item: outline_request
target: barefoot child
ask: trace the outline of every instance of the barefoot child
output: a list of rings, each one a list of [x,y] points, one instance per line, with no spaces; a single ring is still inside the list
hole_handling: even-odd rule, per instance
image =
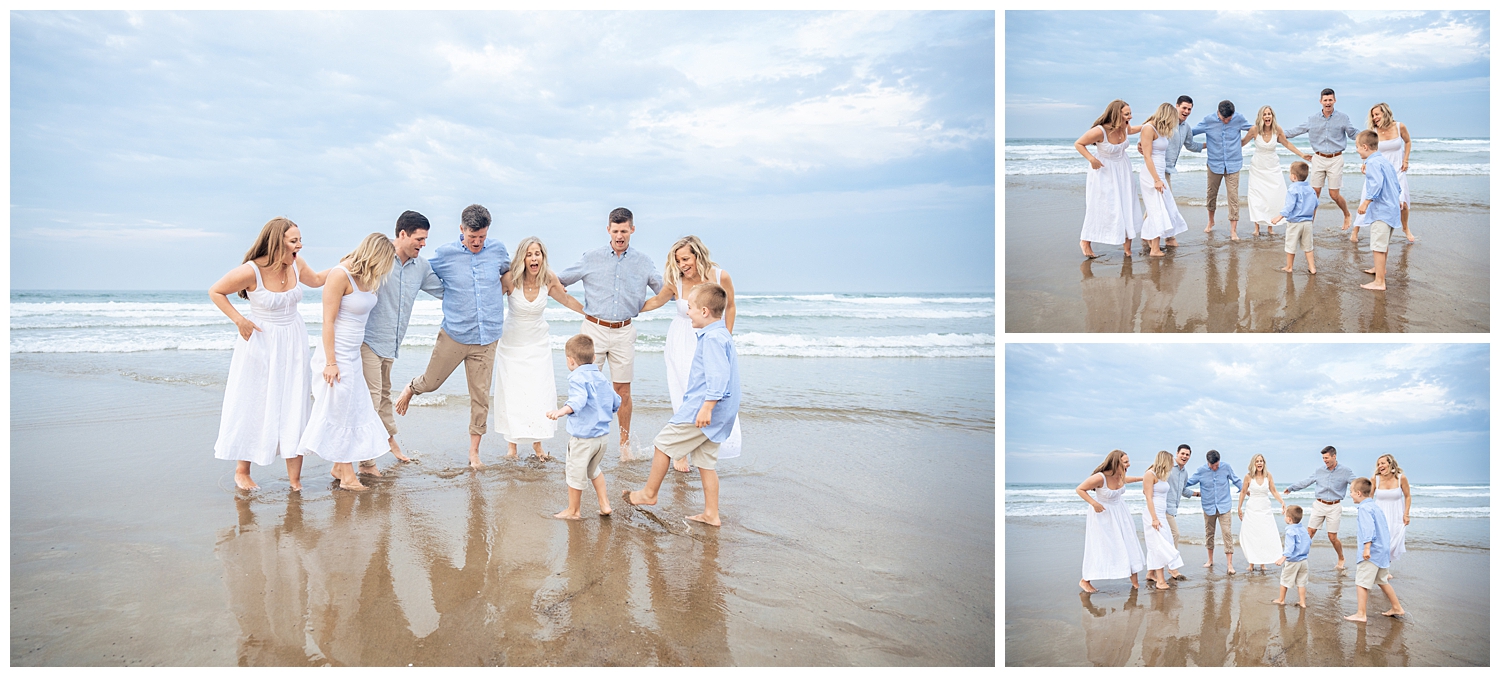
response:
[[[1280,270],[1289,273],[1293,272],[1294,257],[1299,244],[1305,253],[1310,274],[1315,274],[1312,221],[1318,202],[1318,197],[1307,182],[1309,167],[1306,163],[1299,161],[1293,163],[1289,171],[1294,181],[1289,187],[1283,210],[1270,223],[1274,225],[1284,220],[1288,222],[1285,234],[1286,267]]]
[[[1375,275],[1375,280],[1360,286],[1372,290],[1384,290],[1387,254],[1391,234],[1394,229],[1390,224],[1400,221],[1400,190],[1399,179],[1395,169],[1383,155],[1377,152],[1379,137],[1374,131],[1366,130],[1357,137],[1356,147],[1362,158],[1366,160],[1363,196],[1358,209],[1359,219],[1369,222],[1371,247],[1374,259],[1374,267],[1363,272]]]
[[[1377,584],[1389,600],[1391,608],[1381,614],[1387,616],[1401,616],[1405,614],[1393,588],[1387,581],[1390,561],[1389,551],[1390,543],[1389,530],[1382,511],[1369,499],[1372,494],[1372,483],[1369,479],[1361,477],[1353,481],[1350,490],[1351,497],[1357,506],[1357,541],[1362,550],[1362,558],[1357,564],[1355,581],[1358,588],[1358,608],[1356,614],[1344,617],[1350,621],[1366,623],[1366,609],[1370,589]]]
[[[570,373],[568,380],[568,399],[564,407],[545,413],[548,418],[554,420],[565,415],[569,417],[566,426],[570,436],[565,463],[565,477],[568,487],[569,503],[567,508],[553,516],[562,519],[580,519],[581,495],[590,481],[596,492],[601,517],[612,513],[607,497],[605,480],[599,465],[605,454],[610,423],[622,400],[594,363],[595,354],[592,338],[579,333],[565,343],[566,362]]]
[[[1279,605],[1283,605],[1290,588],[1295,584],[1299,598],[1298,607],[1306,608],[1305,590],[1308,579],[1308,570],[1306,560],[1310,552],[1311,538],[1300,525],[1303,511],[1300,506],[1289,505],[1285,507],[1285,521],[1289,526],[1285,532],[1283,556],[1277,560],[1276,564],[1283,567],[1281,577],[1280,596],[1273,602]]]
[[[722,318],[728,300],[724,287],[706,282],[693,288],[688,294],[688,314],[698,337],[682,404],[656,438],[651,471],[645,487],[637,491],[625,491],[625,503],[632,505],[655,505],[659,488],[672,461],[687,456],[700,473],[705,499],[704,511],[687,519],[719,527],[718,500],[719,483],[715,469],[719,444],[729,437],[738,412],[741,396],[736,352],[732,338]]]

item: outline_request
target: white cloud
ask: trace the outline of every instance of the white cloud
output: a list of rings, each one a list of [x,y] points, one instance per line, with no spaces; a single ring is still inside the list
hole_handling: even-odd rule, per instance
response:
[[[1469,411],[1471,407],[1448,399],[1448,388],[1435,383],[1423,381],[1405,387],[1380,390],[1342,392],[1329,395],[1310,395],[1304,399],[1303,406],[1313,410],[1329,411],[1374,424],[1408,423],[1432,420]]]
[[[512,47],[497,48],[491,44],[486,44],[482,50],[475,50],[452,44],[441,44],[436,47],[436,52],[446,60],[454,73],[463,74],[471,74],[489,78],[501,78],[512,75],[529,68],[523,51]]]
[[[1489,45],[1482,27],[1450,21],[1445,24],[1430,26],[1416,30],[1321,38],[1316,46],[1305,51],[1301,58],[1318,62],[1342,62],[1365,69],[1380,67],[1409,71],[1449,67],[1489,60]]]

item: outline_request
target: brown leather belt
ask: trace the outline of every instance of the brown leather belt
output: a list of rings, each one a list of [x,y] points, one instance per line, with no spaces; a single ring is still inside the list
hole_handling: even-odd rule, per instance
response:
[[[1320,502],[1329,505],[1337,505],[1341,501],[1328,501],[1321,499],[1314,499]]]
[[[1327,158],[1334,158],[1342,155],[1343,151],[1337,153],[1331,154],[1327,154],[1320,152],[1315,152],[1316,155]]]
[[[586,320],[607,328],[616,329],[622,328],[629,325],[631,322],[630,318],[620,322],[605,321],[589,315],[585,315]]]

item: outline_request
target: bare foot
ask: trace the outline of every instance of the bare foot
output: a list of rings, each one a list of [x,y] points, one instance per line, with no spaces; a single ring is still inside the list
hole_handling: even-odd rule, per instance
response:
[[[393,436],[390,440],[390,448],[393,455],[399,462],[404,463],[411,462],[411,458],[404,455],[400,447],[395,440]]]
[[[1234,574],[1237,572],[1236,571],[1231,564],[1227,568],[1227,573],[1230,574]]]
[[[302,488],[300,481],[294,480],[290,482],[290,487],[291,491],[300,491]]]
[[[1189,580],[1186,576],[1175,571],[1171,572],[1171,578],[1175,580]]]
[[[1277,269],[1281,272],[1292,273],[1294,268],[1288,267],[1284,268]]]
[[[1415,236],[1408,232],[1407,234],[1406,232],[1406,239],[1407,239],[1409,243],[1414,243],[1416,240]]]
[[[1348,230],[1352,224],[1353,214],[1345,214],[1344,218],[1344,222],[1341,230]]]
[[[1150,257],[1164,257],[1165,253],[1159,250],[1150,252]]]
[[[373,460],[359,463],[359,473],[374,476],[383,476],[377,465]]]
[[[1090,259],[1097,258],[1100,256],[1094,253],[1091,247],[1091,243],[1081,240],[1080,245],[1083,255]]]
[[[518,451],[516,443],[508,443],[508,451],[505,458],[512,459],[516,459],[518,456]]]
[[[1136,574],[1132,574],[1130,577],[1131,584],[1133,589],[1139,589],[1139,586]]]
[[[1285,600],[1280,598],[1272,600],[1273,605],[1274,604],[1281,605],[1285,606]]]
[[[1239,241],[1240,239],[1234,231],[1231,231],[1231,240],[1234,241]]]
[[[1385,290],[1386,288],[1384,284],[1378,284],[1375,282],[1371,282],[1360,286],[1365,289],[1381,291]]]
[[[688,520],[694,521],[717,527],[721,526],[720,520],[716,517],[710,518],[705,512],[685,518]]]
[[[1213,565],[1211,560],[1202,565],[1203,568],[1211,568]]]
[[[1082,590],[1086,593],[1094,593],[1098,590],[1092,586],[1087,580],[1080,580],[1079,584]]]
[[[1358,241],[1358,236],[1357,231],[1353,233],[1352,233],[1349,239],[1352,242],[1357,243]]]
[[[1131,249],[1127,248],[1123,250],[1123,254],[1125,258],[1131,258],[1132,256]]]
[[[1178,244],[1175,237],[1171,237],[1166,240],[1165,245],[1174,247]]]
[[[1373,275],[1375,274],[1375,272],[1374,268],[1370,268],[1372,269],[1364,269],[1362,272]]]
[[[633,461],[636,459],[631,452],[630,445],[628,439],[622,439],[619,447],[620,453],[620,461]]]
[[[1316,274],[1316,270],[1312,267],[1310,265],[1309,269],[1309,273],[1310,275],[1314,275]]]
[[[1155,589],[1162,590],[1166,590],[1170,589],[1170,586],[1164,582],[1158,580],[1156,586],[1155,584]]]
[[[673,468],[679,472],[684,473],[691,472],[686,455],[684,457],[677,459],[674,463]]]
[[[242,474],[237,472],[235,475],[235,484],[239,490],[250,491],[258,488],[258,486],[253,480],[248,473]]]
[[[1303,601],[1299,601],[1296,605],[1297,607],[1306,609],[1306,603]]]
[[[1363,623],[1367,622],[1367,618],[1363,615],[1356,614],[1354,615],[1347,616],[1343,619],[1354,622]]]
[[[394,404],[395,413],[403,416],[407,413],[410,401],[414,394],[409,384],[402,392]]]
[[[485,466],[480,460],[477,454],[470,455],[469,466],[473,469],[481,469]]]
[[[550,456],[543,450],[540,442],[535,442],[533,445],[534,457],[539,460],[544,461],[549,460]]]
[[[1273,228],[1267,227],[1267,228],[1267,236],[1270,237],[1274,237],[1274,233],[1272,229]]]
[[[1337,563],[1335,569],[1338,570],[1342,570],[1346,568],[1344,560],[1340,559]]]
[[[623,494],[623,499],[626,504],[634,506],[647,505],[655,505],[657,501],[654,499],[648,499],[644,496],[644,492],[639,490],[635,491],[625,490]]]
[[[1405,612],[1403,608],[1394,608],[1380,614],[1387,617],[1397,617],[1404,616]]]
[[[560,519],[577,520],[581,519],[581,514],[577,512],[571,512],[566,509],[553,515],[554,518]]]

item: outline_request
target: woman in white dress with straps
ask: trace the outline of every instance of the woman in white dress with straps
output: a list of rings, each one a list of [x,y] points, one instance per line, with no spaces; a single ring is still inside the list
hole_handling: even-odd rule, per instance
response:
[[[1087,515],[1082,573],[1079,585],[1087,593],[1098,592],[1090,580],[1129,578],[1133,588],[1138,588],[1137,573],[1147,566],[1124,496],[1128,484],[1142,481],[1142,477],[1126,476],[1130,458],[1122,451],[1115,449],[1075,491],[1092,509]],[[1087,495],[1092,490],[1098,498]]]
[[[502,291],[507,300],[507,313],[495,360],[492,414],[494,418],[494,429],[505,437],[508,444],[508,458],[517,458],[519,444],[531,443],[535,457],[541,461],[550,457],[542,449],[542,440],[553,438],[557,422],[547,418],[545,413],[557,407],[557,386],[548,324],[544,318],[548,298],[555,299],[569,309],[582,313],[583,306],[561,286],[555,274],[549,270],[546,248],[539,238],[532,236],[522,240],[517,247],[509,272],[501,278]]]
[[[1396,462],[1393,455],[1386,454],[1378,457],[1374,476],[1373,474],[1375,505],[1382,510],[1387,522],[1390,539],[1390,557],[1392,564],[1405,552],[1404,535],[1409,519],[1411,504],[1411,492],[1407,477]]]
[[[1391,110],[1386,103],[1380,103],[1370,109],[1368,116],[1368,127],[1377,133],[1379,140],[1377,148],[1396,169],[1400,188],[1400,211],[1403,233],[1410,243],[1416,240],[1408,226],[1409,206],[1407,175],[1411,145],[1409,133],[1405,125],[1394,120]]]
[[[387,432],[376,411],[363,375],[363,365],[360,350],[368,317],[377,302],[376,290],[394,265],[395,249],[389,238],[381,233],[372,233],[334,268],[329,271],[322,298],[323,314],[322,335],[311,368],[318,374],[313,389],[314,405],[300,445],[304,453],[310,452],[334,463],[332,474],[339,482],[339,488],[361,492],[368,488],[360,482],[354,464],[376,458],[390,451]]]
[[[1170,472],[1173,465],[1173,455],[1165,451],[1159,451],[1151,468],[1143,475],[1143,487],[1148,509],[1142,516],[1146,547],[1147,582],[1154,580],[1156,589],[1168,589],[1167,573],[1175,577],[1183,561],[1174,543],[1172,533],[1167,522],[1166,512]]]
[[[1139,142],[1145,159],[1144,166],[1139,176],[1140,192],[1145,209],[1140,236],[1143,242],[1149,243],[1151,257],[1166,256],[1160,247],[1164,238],[1171,244],[1175,244],[1175,236],[1187,231],[1187,224],[1177,208],[1171,188],[1163,179],[1166,150],[1178,119],[1177,110],[1171,103],[1162,103],[1141,128]]]
[[[1266,571],[1266,566],[1275,562],[1283,553],[1281,538],[1276,512],[1270,503],[1273,497],[1285,511],[1285,504],[1281,494],[1276,492],[1273,478],[1267,469],[1263,454],[1255,454],[1251,459],[1240,495],[1238,513],[1241,524],[1239,542],[1243,554],[1250,565],[1249,570],[1253,571],[1258,564],[1262,572]],[[1246,511],[1247,498],[1249,505],[1248,517]]]
[[[1131,257],[1130,240],[1139,236],[1142,220],[1142,211],[1126,150],[1129,135],[1139,133],[1140,127],[1130,127],[1131,111],[1129,105],[1120,100],[1113,100],[1089,130],[1074,143],[1075,148],[1090,164],[1086,181],[1085,217],[1080,237],[1080,246],[1084,255],[1091,259],[1100,256],[1093,251],[1092,242],[1124,245],[1124,256]],[[1095,153],[1088,152],[1087,145],[1095,145]]]
[[[230,271],[209,289],[210,300],[237,326],[239,337],[234,344],[215,452],[215,458],[238,461],[234,479],[238,489],[249,491],[258,487],[250,475],[250,464],[269,465],[279,456],[285,460],[292,491],[300,490],[301,457],[298,443],[309,416],[308,335],[297,305],[303,295],[298,283],[317,288],[323,284],[324,273],[315,272],[298,254],[303,245],[299,227],[289,219],[278,217],[266,222],[241,265]],[[227,298],[230,293],[249,300],[250,318],[245,318]]]
[[[662,290],[643,305],[642,312],[653,310],[676,298],[676,314],[668,329],[664,353],[666,364],[666,375],[673,411],[680,407],[686,392],[689,373],[696,346],[696,334],[688,314],[687,292],[710,278],[726,290],[727,303],[723,316],[726,328],[732,334],[736,312],[732,278],[711,260],[708,249],[698,237],[690,235],[678,240],[671,248],[666,265]],[[742,446],[742,436],[738,416],[729,436],[720,446],[717,456],[718,460],[739,457]],[[690,472],[690,465],[685,457],[674,463],[674,468],[681,472]]]
[[[1300,151],[1290,142],[1277,122],[1274,110],[1269,106],[1261,106],[1255,122],[1242,139],[1242,147],[1254,141],[1254,148],[1249,168],[1249,213],[1257,236],[1264,223],[1268,235],[1273,235],[1271,221],[1277,217],[1286,200],[1287,187],[1277,153],[1276,144],[1284,145],[1296,156],[1306,161],[1310,161],[1311,156]]]

